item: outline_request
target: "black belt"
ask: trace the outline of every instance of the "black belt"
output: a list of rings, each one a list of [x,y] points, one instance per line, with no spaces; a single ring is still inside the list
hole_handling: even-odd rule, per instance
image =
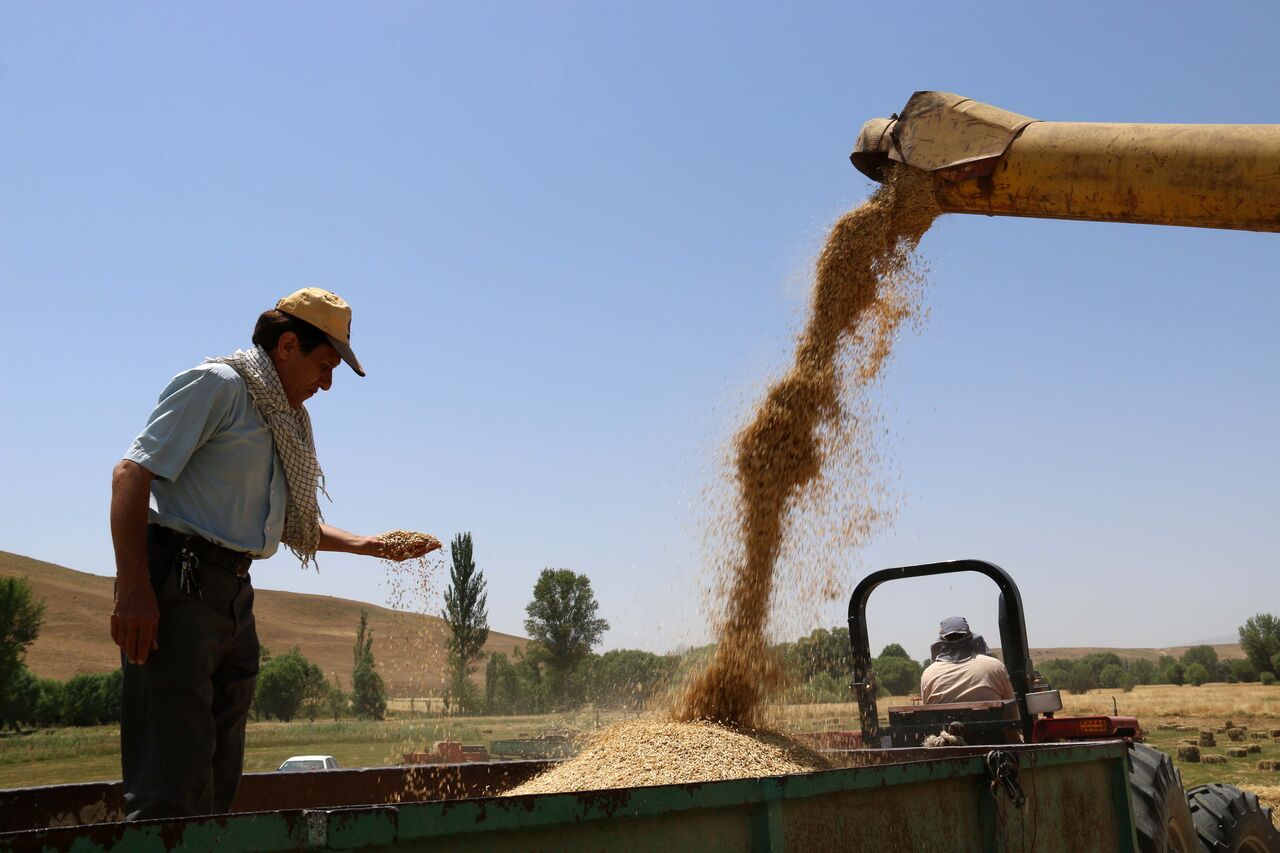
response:
[[[194,535],[185,534],[155,523],[151,523],[146,527],[149,540],[179,548],[184,548],[200,560],[211,563],[242,578],[247,575],[253,558],[246,553],[227,548]]]

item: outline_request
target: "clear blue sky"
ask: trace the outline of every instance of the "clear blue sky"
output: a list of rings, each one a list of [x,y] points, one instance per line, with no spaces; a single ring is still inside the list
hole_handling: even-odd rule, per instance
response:
[[[827,225],[871,190],[845,158],[863,121],[899,110],[914,89],[950,90],[1043,120],[1280,123],[1275,4],[1089,3],[898,9],[890,4],[622,3],[127,4],[7,2],[0,11],[0,275],[9,361],[0,377],[1,548],[104,575],[114,571],[106,520],[110,472],[170,376],[202,359],[246,345],[255,315],[301,285],[327,286],[354,304],[354,345],[370,376],[340,372],[333,390],[310,403],[336,524],[365,533],[396,527],[473,533],[495,630],[519,633],[536,573],[549,565],[588,573],[612,627],[606,645],[664,649],[704,639],[698,614],[699,500],[731,424],[785,362],[804,307],[808,272]],[[1230,634],[1251,613],[1280,609],[1277,239],[1276,235],[954,216],[942,219],[921,244],[932,270],[927,324],[902,338],[882,392],[899,520],[848,567],[847,589],[866,569],[961,556],[987,557],[1021,581],[1033,645],[1168,645]],[[994,595],[979,583],[889,589],[873,598],[872,643],[899,641],[920,656],[941,616],[967,612],[977,629],[994,636]],[[385,601],[378,563],[330,555],[317,578],[284,554],[254,569],[258,586]]]

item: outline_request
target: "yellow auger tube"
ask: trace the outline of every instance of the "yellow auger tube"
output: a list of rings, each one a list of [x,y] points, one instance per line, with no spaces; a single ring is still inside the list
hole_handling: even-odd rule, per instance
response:
[[[870,120],[864,127],[851,158],[858,168],[879,181],[890,160],[933,172],[940,206],[949,212],[1190,226],[1272,232],[1280,231],[1280,125],[1222,125],[1075,123],[1038,121],[945,92],[916,92],[898,117]]]

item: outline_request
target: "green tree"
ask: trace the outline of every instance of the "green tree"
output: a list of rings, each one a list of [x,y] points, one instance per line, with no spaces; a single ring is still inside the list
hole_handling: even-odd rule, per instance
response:
[[[598,605],[587,576],[568,569],[548,569],[542,571],[534,587],[533,599],[526,608],[528,617],[524,624],[527,633],[541,651],[546,663],[548,687],[551,699],[562,706],[574,698],[570,694],[572,677],[579,664],[600,640],[601,636],[609,627],[608,621],[597,617]]]
[[[827,673],[823,672],[817,674],[810,680],[802,684],[793,685],[784,692],[783,699],[789,704],[838,703],[848,702],[851,698],[851,690],[848,679],[839,680]],[[881,686],[881,695],[888,695],[888,691]]]
[[[1279,677],[1280,677],[1280,651],[1271,657],[1271,672]]]
[[[100,715],[103,723],[118,723],[121,719],[121,706],[123,686],[123,671],[118,668],[111,672],[100,676],[99,687]]]
[[[253,705],[255,712],[267,717],[289,722],[305,710],[313,721],[319,709],[319,703],[323,698],[326,684],[322,671],[302,654],[298,646],[294,646],[287,653],[272,657],[260,669],[256,684]]]
[[[77,674],[67,681],[60,693],[60,707],[58,716],[62,724],[76,726],[91,726],[119,720],[119,699],[121,683],[118,673],[104,674]]]
[[[49,727],[66,724],[63,715],[65,684],[55,679],[38,679],[38,687],[39,693],[36,704],[34,722],[37,727]]]
[[[326,686],[325,695],[323,704],[326,714],[331,716],[335,722],[340,720],[350,709],[350,697],[341,687],[335,675],[334,683]]]
[[[1230,661],[1220,660],[1215,671],[1216,680],[1226,683],[1237,683],[1238,681]]]
[[[445,606],[442,614],[450,630],[447,646],[449,675],[446,691],[446,701],[452,702],[458,710],[469,710],[477,704],[477,695],[470,677],[476,670],[476,663],[483,658],[483,647],[488,637],[486,581],[474,562],[472,537],[469,532],[455,536],[451,544],[452,565],[449,585],[445,592]]]
[[[790,644],[781,644],[782,657],[788,669],[798,680],[808,681],[821,672],[836,678],[847,678],[852,669],[852,655],[847,628],[839,627],[832,629],[818,629]]]
[[[533,643],[524,648],[516,648],[513,660],[501,653],[492,654],[486,667],[485,702],[486,712],[492,714],[511,714],[542,713],[550,708],[547,680],[544,676],[546,668],[545,653]]]
[[[605,653],[592,661],[590,699],[601,706],[641,710],[656,695],[669,684],[675,670],[676,658],[669,656],[660,656],[647,651],[620,648]]]
[[[1186,668],[1195,663],[1200,663],[1205,669],[1206,673],[1212,674],[1216,672],[1219,659],[1215,649],[1209,645],[1198,645],[1189,648],[1181,657],[1180,661]]]
[[[1085,656],[1080,661],[1090,668],[1096,687],[1100,681],[1102,671],[1109,666],[1115,666],[1123,669],[1124,663],[1115,653],[1107,652],[1096,652]]]
[[[1194,662],[1187,666],[1184,673],[1186,681],[1197,687],[1202,685],[1207,682],[1209,678],[1209,674],[1204,664],[1198,662]]]
[[[515,669],[505,654],[495,652],[490,655],[486,665],[484,702],[486,713],[493,715],[511,714],[518,700],[518,684]]]
[[[1168,684],[1181,685],[1185,683],[1185,670],[1181,663],[1170,658],[1170,662],[1160,669],[1159,682]]]
[[[1132,661],[1129,667],[1129,672],[1134,679],[1136,684],[1152,684],[1156,674],[1156,667],[1151,661],[1144,659],[1138,659]]]
[[[1071,670],[1074,665],[1073,661],[1063,658],[1052,658],[1042,662],[1038,667],[1041,677],[1053,688],[1066,689]]]
[[[901,696],[919,692],[921,671],[918,664],[908,657],[891,655],[880,657],[873,662],[873,669],[878,685],[886,689],[890,695]]]
[[[1237,659],[1230,662],[1234,673],[1238,681],[1244,683],[1252,683],[1257,681],[1259,676],[1259,670],[1251,659]]]
[[[17,671],[10,679],[8,691],[0,692],[0,728],[7,727],[17,732],[23,723],[33,726],[36,722],[36,711],[40,695],[39,680],[26,668],[25,664],[20,664]]]
[[[1280,618],[1271,614],[1257,614],[1247,620],[1245,624],[1238,629],[1242,648],[1257,672],[1269,670],[1274,666],[1273,659],[1280,651]]]
[[[906,651],[903,646],[897,643],[890,643],[884,647],[879,658],[892,657],[897,657],[910,659],[910,655]]]
[[[1097,677],[1088,662],[1082,660],[1073,664],[1066,677],[1065,684],[1072,693],[1084,693],[1098,685]]]
[[[383,719],[386,713],[387,701],[385,683],[377,671],[372,651],[373,632],[368,626],[368,612],[362,609],[353,652],[352,692],[351,703],[353,712],[362,719]]]
[[[38,636],[43,622],[44,602],[36,600],[29,584],[25,578],[9,577],[0,579],[0,696],[7,696],[17,689],[17,680],[24,665],[25,651]]]
[[[1112,689],[1121,688],[1129,675],[1122,667],[1115,664],[1109,664],[1101,670],[1098,679],[1098,685],[1103,688]]]

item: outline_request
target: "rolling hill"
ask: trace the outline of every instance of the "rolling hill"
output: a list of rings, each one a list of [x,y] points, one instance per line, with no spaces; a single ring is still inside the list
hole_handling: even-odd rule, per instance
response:
[[[439,696],[445,675],[445,622],[440,618],[326,596],[258,589],[254,603],[260,641],[276,653],[298,645],[303,654],[332,678],[335,674],[345,688],[349,688],[354,638],[361,608],[369,611],[369,623],[374,633],[374,655],[391,696]],[[78,673],[107,672],[119,666],[119,654],[108,633],[113,594],[113,579],[82,572],[0,550],[0,577],[15,576],[26,577],[38,598],[45,601],[44,625],[38,638],[26,653],[27,666],[38,676],[64,680]],[[527,641],[523,638],[491,631],[484,651],[510,654]],[[483,684],[483,665],[476,679]]]

